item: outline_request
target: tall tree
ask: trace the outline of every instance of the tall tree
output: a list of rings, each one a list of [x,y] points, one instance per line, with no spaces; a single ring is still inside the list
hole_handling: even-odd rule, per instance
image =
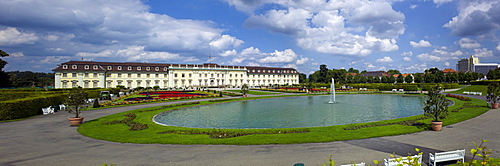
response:
[[[396,79],[396,82],[399,83],[404,83],[404,78],[402,74],[399,74]]]
[[[417,83],[421,83],[422,82],[423,74],[421,73],[415,73],[414,76],[414,82]]]
[[[400,71],[393,69],[391,69],[387,71],[389,74],[393,75],[397,74],[401,74]]]
[[[328,71],[329,71],[327,67],[327,65],[323,64],[321,66],[320,64],[319,77],[317,81],[317,82],[322,83],[328,83]]]
[[[491,80],[500,79],[500,68],[498,68],[494,70],[489,70],[487,74],[487,79]]]
[[[352,67],[350,68],[349,68],[347,72],[350,73],[357,73],[358,75],[359,71],[360,70],[354,69]]]
[[[412,83],[414,80],[412,76],[411,75],[407,75],[409,76],[406,76],[404,80],[405,80],[406,83]]]
[[[306,74],[302,73],[299,73],[299,83],[303,83],[308,82]]]
[[[0,58],[0,87],[10,87],[9,75],[3,71],[3,69],[8,63]],[[0,57],[6,57],[10,55],[2,50],[0,50]]]

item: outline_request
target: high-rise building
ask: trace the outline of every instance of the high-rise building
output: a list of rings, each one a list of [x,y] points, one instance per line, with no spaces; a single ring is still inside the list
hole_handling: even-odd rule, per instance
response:
[[[470,71],[474,71],[474,64],[479,64],[480,62],[479,58],[478,58],[473,55],[469,58],[462,58],[462,59],[458,61],[457,67],[457,71],[462,71],[466,72]]]

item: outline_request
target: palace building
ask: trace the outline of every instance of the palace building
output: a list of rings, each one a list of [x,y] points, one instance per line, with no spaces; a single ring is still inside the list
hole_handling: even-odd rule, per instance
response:
[[[53,70],[55,73],[55,88],[69,88],[73,87],[94,88],[112,88],[121,85],[129,88],[158,86],[161,88],[185,88],[208,87],[241,87],[244,83],[251,87],[259,86],[280,85],[288,85],[299,84],[299,73],[296,69],[290,68],[263,67],[247,66],[232,66],[220,65],[212,63],[198,64],[174,64],[152,63],[111,62],[77,61],[71,61],[60,64]]]

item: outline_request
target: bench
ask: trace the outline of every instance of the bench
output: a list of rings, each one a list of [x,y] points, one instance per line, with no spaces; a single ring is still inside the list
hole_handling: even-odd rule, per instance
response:
[[[363,162],[356,164],[345,164],[339,166],[365,166],[365,163]]]
[[[457,160],[462,160],[460,161],[464,162],[465,153],[465,149],[461,150],[452,151],[444,152],[438,152],[433,155],[431,152],[429,155],[429,166],[436,166],[436,163],[439,162]]]
[[[402,160],[400,162],[396,161],[400,158],[394,158],[384,159],[384,165],[387,166],[397,166],[398,164],[403,164],[403,165],[404,166],[408,166],[408,164],[404,164],[402,163],[407,162],[409,162],[408,157],[402,157]],[[411,156],[411,158],[418,158],[418,163],[422,163],[422,156],[421,154],[419,155]]]
[[[471,92],[467,91],[463,91],[463,94],[467,94],[467,95]]]

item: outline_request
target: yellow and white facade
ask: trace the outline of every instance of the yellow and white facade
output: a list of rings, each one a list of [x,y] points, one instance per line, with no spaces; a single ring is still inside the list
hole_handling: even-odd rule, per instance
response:
[[[55,74],[55,88],[69,88],[73,87],[94,88],[104,88],[115,87],[119,85],[130,88],[159,86],[161,88],[183,88],[206,87],[239,87],[245,83],[252,87],[258,86],[279,85],[288,85],[299,84],[299,72],[292,68],[255,67],[249,66],[224,66],[210,63],[204,64],[173,64],[151,63],[108,62],[78,61],[69,61],[60,65],[54,70]]]

